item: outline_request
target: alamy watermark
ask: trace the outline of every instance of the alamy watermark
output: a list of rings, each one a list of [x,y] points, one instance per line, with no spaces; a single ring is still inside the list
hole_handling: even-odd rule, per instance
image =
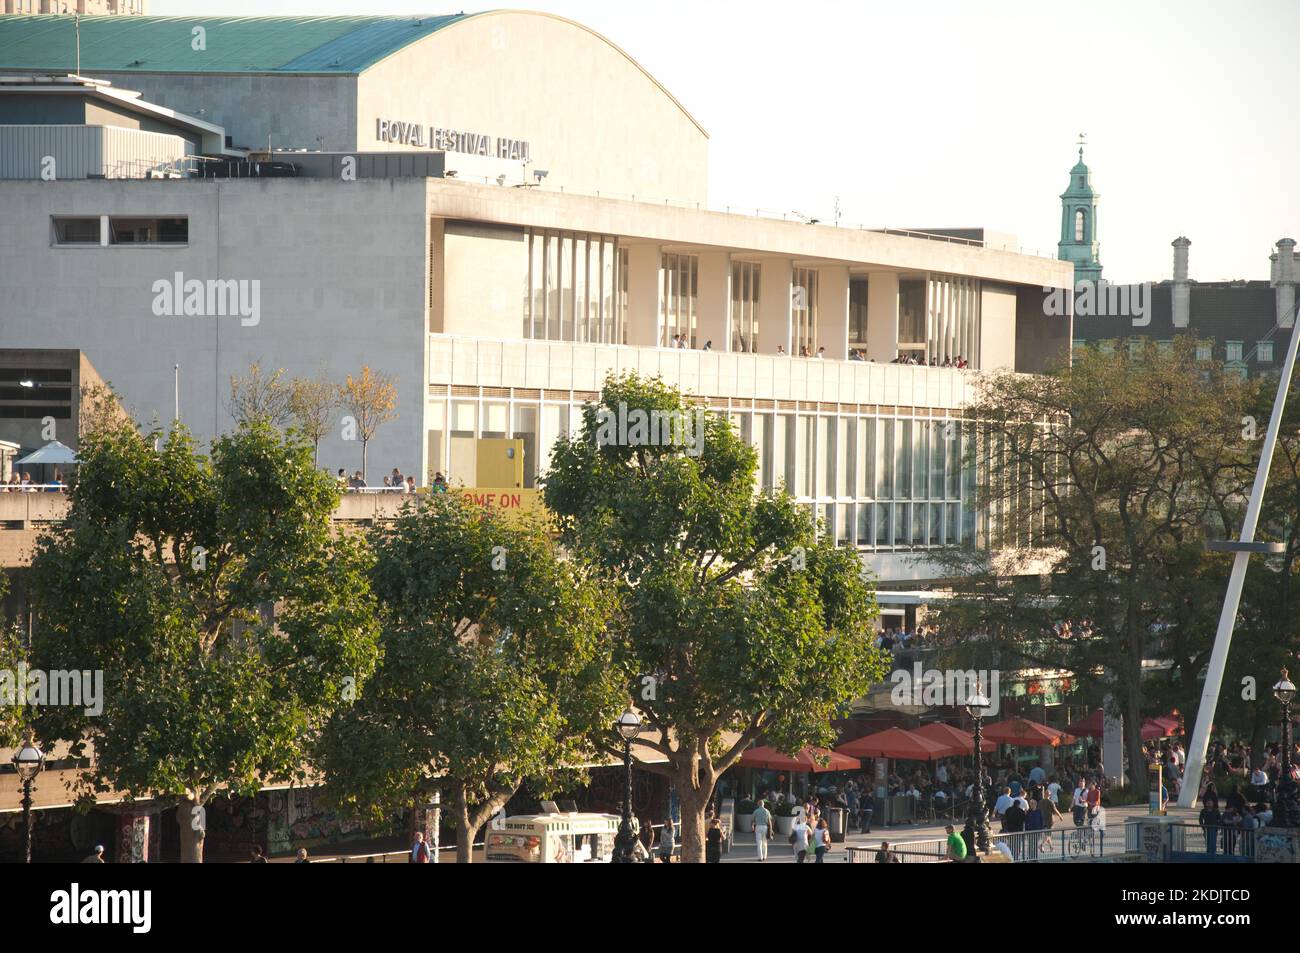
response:
[[[1103,280],[1099,282],[1080,281],[1073,291],[1062,288],[1043,287],[1044,297],[1044,315],[1051,317],[1071,314],[1071,298],[1073,298],[1073,314],[1077,317],[1121,317],[1130,318],[1134,327],[1145,327],[1151,323],[1152,283],[1123,285],[1113,284]]]
[[[0,669],[0,706],[61,707],[83,708],[86,716],[97,716],[103,713],[103,670],[47,670],[30,668],[22,662],[16,670]]]
[[[152,303],[152,311],[155,316],[193,316],[197,317],[240,316],[242,326],[257,326],[260,322],[260,279],[186,279],[182,272],[176,272],[172,279],[160,279],[152,283],[151,289],[155,296]]]
[[[596,441],[598,446],[630,446],[681,447],[688,456],[697,457],[702,453],[705,439],[706,409],[700,406],[690,412],[654,409],[648,412],[640,408],[629,409],[626,402],[620,401],[616,411],[603,406],[597,410],[597,422]]]
[[[995,670],[924,669],[918,661],[911,670],[900,669],[893,672],[890,679],[893,684],[890,701],[896,706],[942,706],[962,707],[982,691],[989,703],[982,711],[983,716],[995,716],[999,709],[999,672]]]

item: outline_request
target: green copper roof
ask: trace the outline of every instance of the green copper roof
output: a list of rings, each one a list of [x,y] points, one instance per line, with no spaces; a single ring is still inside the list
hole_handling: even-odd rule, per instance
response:
[[[418,17],[211,17],[87,16],[80,19],[81,70],[85,73],[109,71],[238,73],[261,72],[357,74],[404,47],[470,15],[462,14]],[[70,73],[76,69],[76,26],[73,16],[10,16],[0,16],[0,70],[45,70]],[[195,27],[203,27],[205,49],[194,50]]]

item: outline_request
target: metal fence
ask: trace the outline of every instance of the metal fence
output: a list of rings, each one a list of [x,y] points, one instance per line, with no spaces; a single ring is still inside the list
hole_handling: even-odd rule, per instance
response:
[[[1098,859],[1108,852],[1116,854],[1124,852],[1125,840],[1114,836],[1107,842],[1106,831],[1086,827],[990,834],[991,848],[998,849],[998,845],[1004,845],[1014,863]],[[946,838],[905,842],[889,848],[890,855],[900,863],[939,863],[947,861],[947,845]],[[850,863],[876,862],[878,847],[848,847],[845,852],[845,860]]]

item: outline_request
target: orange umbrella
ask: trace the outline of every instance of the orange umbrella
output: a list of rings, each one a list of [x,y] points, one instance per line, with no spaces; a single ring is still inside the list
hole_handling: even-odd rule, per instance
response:
[[[742,766],[777,770],[821,772],[855,770],[860,768],[859,760],[851,757],[847,757],[825,748],[807,747],[793,756],[782,753],[770,746],[761,746],[746,750],[738,761]]]
[[[1017,717],[1013,717],[983,728],[983,738],[999,743],[1025,747],[1057,746],[1061,743],[1073,740],[1065,731]]]
[[[856,758],[881,757],[898,759],[930,761],[958,754],[963,750],[960,746],[952,744],[942,744],[897,727],[891,728],[853,740],[837,748],[838,753]]]
[[[947,723],[935,722],[921,726],[912,733],[941,744],[950,745],[956,744],[961,746],[961,753],[973,753],[974,745],[974,735]],[[996,744],[985,738],[981,740],[981,750],[985,752],[993,752],[996,748]]]

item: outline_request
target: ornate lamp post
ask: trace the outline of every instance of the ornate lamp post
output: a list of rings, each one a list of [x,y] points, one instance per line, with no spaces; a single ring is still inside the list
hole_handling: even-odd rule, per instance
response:
[[[12,759],[22,786],[23,797],[21,803],[23,811],[25,835],[25,862],[30,864],[32,857],[32,815],[31,810],[33,803],[31,795],[34,780],[43,768],[45,754],[35,743],[33,733],[29,730],[25,741],[15,754]]]
[[[1273,688],[1273,693],[1280,703],[1282,711],[1281,736],[1281,762],[1274,816],[1274,822],[1277,826],[1292,827],[1300,826],[1300,787],[1292,777],[1291,703],[1296,694],[1297,688],[1289,679],[1287,669],[1281,671],[1282,678]]]
[[[632,771],[631,744],[633,740],[641,731],[642,723],[640,716],[630,707],[616,720],[615,727],[624,743],[625,788],[622,807],[622,820],[616,837],[612,859],[613,863],[634,863],[633,849],[636,837],[632,824]]]
[[[982,757],[982,722],[990,703],[981,686],[977,686],[976,693],[968,698],[965,707],[974,720],[974,757],[976,778],[973,786],[971,802],[963,835],[965,839],[981,853],[987,853],[990,848],[989,831],[984,790],[984,777]]]

